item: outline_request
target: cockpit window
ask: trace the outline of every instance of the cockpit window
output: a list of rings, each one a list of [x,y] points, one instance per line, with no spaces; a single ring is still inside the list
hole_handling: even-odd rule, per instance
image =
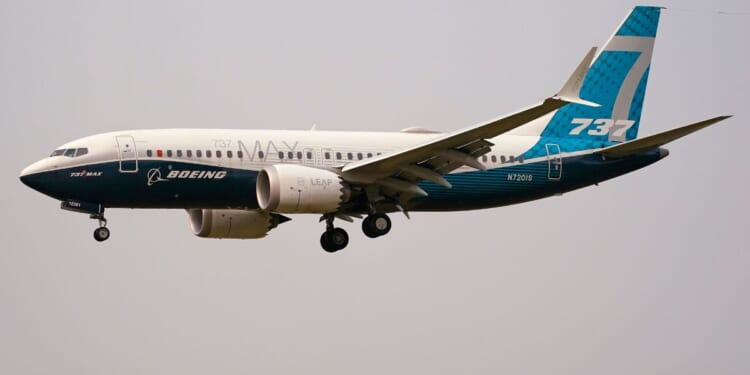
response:
[[[49,156],[51,157],[60,156],[71,157],[76,157],[85,155],[89,152],[87,148],[71,148],[69,149],[58,149],[52,152],[53,153]]]

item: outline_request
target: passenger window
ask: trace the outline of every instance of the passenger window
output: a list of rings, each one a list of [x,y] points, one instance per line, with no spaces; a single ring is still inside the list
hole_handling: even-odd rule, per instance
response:
[[[488,160],[486,155],[483,155],[482,157],[482,161],[484,162],[488,162],[486,161]]]
[[[506,163],[506,159],[504,155],[500,156],[501,163]]]
[[[192,150],[186,150],[186,156],[189,158],[193,157],[192,156]]]
[[[172,157],[173,155],[172,150],[167,150],[167,157]]]
[[[66,149],[64,153],[64,156],[69,157],[74,157],[75,155],[76,149]]]
[[[261,160],[264,159],[264,153],[263,151],[260,151],[259,150],[258,155]]]
[[[237,157],[240,159],[244,158],[243,157],[243,152],[240,150],[238,150],[237,153]]]
[[[497,157],[494,155],[491,156],[491,161],[494,163],[498,162],[497,161]]]
[[[207,158],[211,158],[212,154],[211,150],[206,150],[205,154]]]
[[[523,155],[519,155],[521,156],[518,156],[517,160],[519,163],[523,163],[524,162],[524,158]]]
[[[307,159],[312,159],[312,152],[307,152],[306,155]]]
[[[63,149],[57,149],[59,150],[55,150],[51,153],[50,157],[58,156],[63,155],[65,150]]]
[[[220,150],[217,150],[216,152],[216,156],[217,158],[221,158],[222,156],[222,154]]]
[[[278,158],[281,160],[285,159],[284,158],[284,153],[280,151],[278,153]]]
[[[509,160],[511,163],[515,162],[515,156],[511,155],[510,157],[509,155]]]
[[[357,156],[358,160],[362,160],[363,158],[363,154],[361,153],[357,153]]]
[[[182,150],[177,150],[176,152],[176,156],[178,157],[182,157],[183,156],[182,154]]]
[[[287,153],[289,159],[293,159],[294,157],[294,156],[293,152],[289,151],[288,154]]]
[[[302,152],[299,152],[298,150],[297,155],[297,159],[300,159],[301,161],[302,157]]]
[[[372,153],[368,152],[367,154],[367,158],[371,158],[373,156]]]
[[[152,149],[151,151],[150,149],[146,151],[147,158],[148,157],[152,157],[153,153],[152,154]]]
[[[233,156],[233,152],[231,150],[227,150],[227,158],[232,158]]]
[[[347,152],[347,156],[348,160],[352,160],[353,159],[353,155],[350,151],[348,154]]]
[[[198,158],[202,157],[202,151],[200,150],[196,150],[196,157],[200,157]]]
[[[78,148],[76,152],[76,157],[82,156],[87,154],[88,153],[88,149],[86,148]]]
[[[341,160],[342,156],[340,152],[337,152],[336,154],[336,158],[337,160]]]
[[[330,154],[329,152],[325,152],[324,157],[326,160],[330,159]]]

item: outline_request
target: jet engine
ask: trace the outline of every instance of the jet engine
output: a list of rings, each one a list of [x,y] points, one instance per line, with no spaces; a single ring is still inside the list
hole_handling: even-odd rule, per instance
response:
[[[256,185],[256,194],[259,206],[264,211],[284,213],[327,213],[336,211],[341,204],[349,200],[351,193],[349,186],[334,172],[327,170],[292,164],[279,164],[267,167],[261,170],[258,175]]]
[[[256,210],[226,209],[187,209],[192,230],[194,234],[200,237],[217,238],[252,239],[265,237],[268,232],[280,224],[291,219],[284,216]]]

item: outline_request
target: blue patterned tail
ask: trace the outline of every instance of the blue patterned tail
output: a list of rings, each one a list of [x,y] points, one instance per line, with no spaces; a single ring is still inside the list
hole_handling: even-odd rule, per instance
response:
[[[657,7],[639,6],[633,9],[602,49],[593,62],[584,80],[580,93],[581,98],[600,104],[602,107],[593,107],[577,104],[569,104],[553,113],[545,119],[546,124],[530,124],[519,129],[517,134],[534,133],[543,137],[565,138],[564,144],[567,152],[600,147],[604,145],[631,140],[637,137],[639,125],[654,44],[661,8]]]

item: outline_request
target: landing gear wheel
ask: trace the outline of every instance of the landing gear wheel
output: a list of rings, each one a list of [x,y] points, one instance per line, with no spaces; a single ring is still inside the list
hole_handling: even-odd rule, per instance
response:
[[[94,236],[95,240],[101,242],[107,240],[110,236],[110,232],[108,228],[104,227],[99,227],[101,228],[97,228],[94,232]]]
[[[93,219],[98,220],[99,224],[99,228],[95,229],[94,234],[93,234],[96,241],[101,242],[107,240],[110,236],[110,230],[106,227],[107,221],[104,215],[104,210],[102,207],[98,213],[92,213],[89,218]]]
[[[347,232],[341,228],[335,228],[331,230],[328,230],[321,235],[320,241],[322,248],[326,251],[330,253],[336,252],[343,249],[348,245],[349,239]]]
[[[374,238],[382,236],[388,233],[391,229],[391,220],[386,214],[382,213],[376,213],[368,216],[363,220],[362,225],[362,229],[364,233],[367,237]]]

